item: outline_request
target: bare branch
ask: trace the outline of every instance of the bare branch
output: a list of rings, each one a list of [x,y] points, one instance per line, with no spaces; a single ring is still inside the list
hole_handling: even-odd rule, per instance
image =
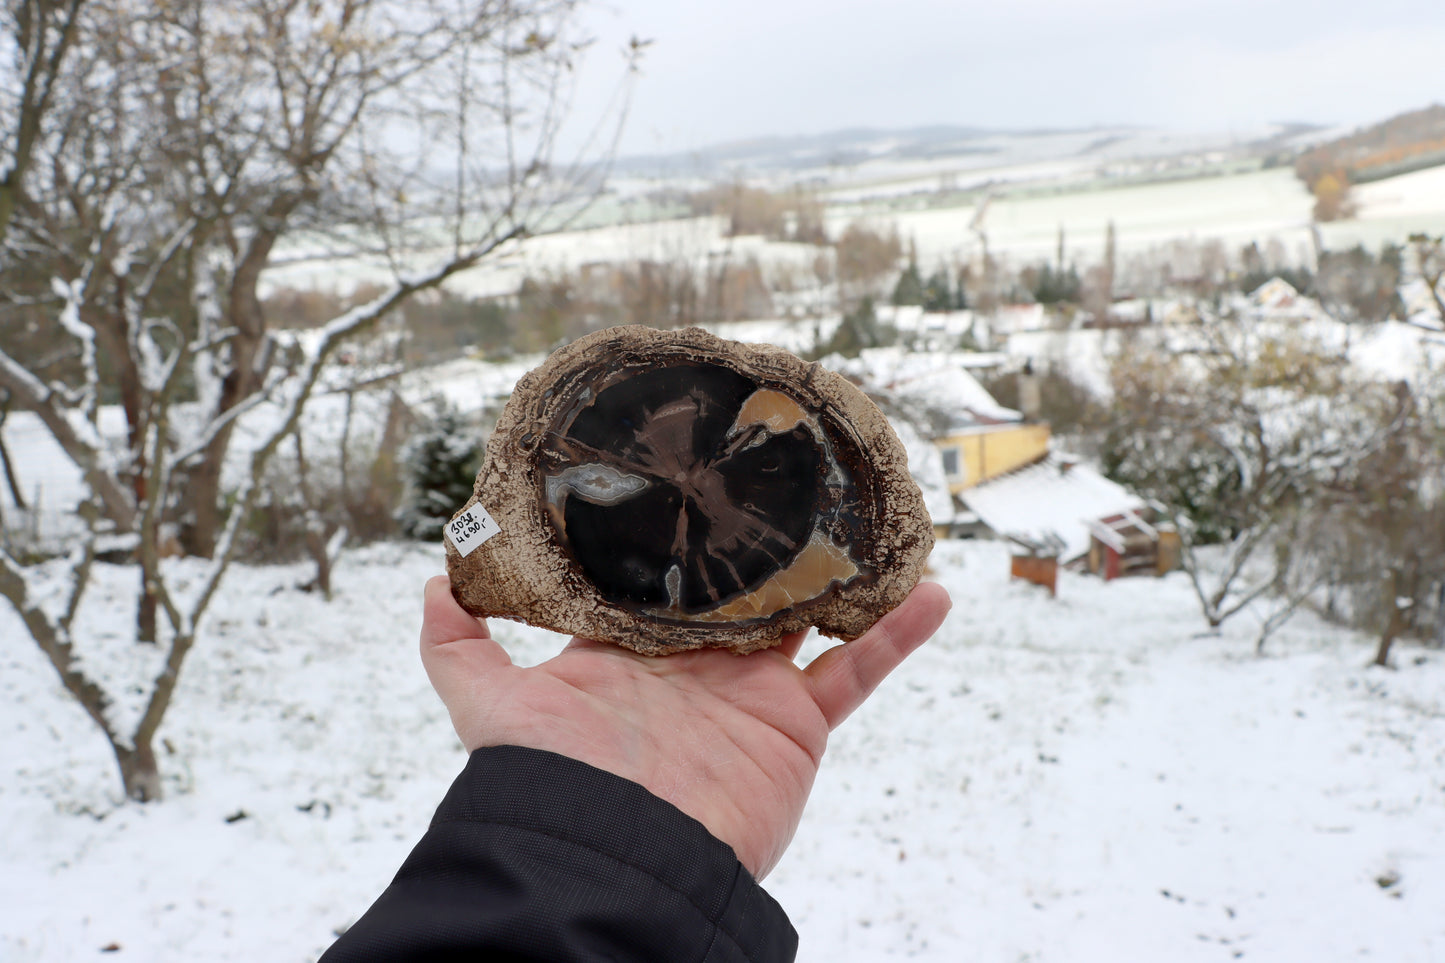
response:
[[[128,747],[104,720],[104,693],[73,676],[67,684],[107,733],[131,796],[154,799],[160,787],[150,744],[172,700],[177,680],[283,440],[293,436],[334,352],[397,306],[525,236],[527,225],[552,231],[586,206],[575,191],[598,167],[567,181],[549,165],[575,45],[559,39],[575,8],[573,0],[397,4],[389,0],[241,0],[235,3],[114,1],[87,5],[70,43],[85,51],[61,73],[37,140],[26,202],[0,251],[5,284],[31,303],[18,310],[58,317],[74,346],[53,370],[37,370],[26,355],[0,353],[0,390],[9,391],[15,408],[34,412],[82,474],[90,491],[87,541],[71,556],[72,593],[59,620],[34,609],[32,632],[63,674],[70,669],[70,632],[101,541],[119,532],[134,537],[141,578],[136,637],[168,645]],[[295,358],[277,337],[260,296],[262,274],[284,255],[311,254],[324,245],[341,257],[374,251],[388,259],[394,281],[383,294],[325,325]],[[183,550],[211,558],[194,592],[176,593],[161,558],[163,532],[177,531]],[[129,426],[125,453],[98,431],[99,405],[117,394]],[[223,491],[241,419],[267,432],[247,450],[239,488]],[[3,579],[18,607],[28,604],[22,573],[11,558]],[[37,279],[60,277],[60,303],[37,300]],[[11,9],[68,4],[73,21],[85,0],[16,0]],[[453,145],[445,124],[456,123],[455,169],[431,145]],[[341,545],[340,534],[320,550],[329,562]],[[160,608],[171,631],[154,631]]]
[[[76,664],[72,638],[67,627],[49,617],[31,596],[29,583],[22,568],[4,549],[0,547],[0,594],[8,599],[55,670],[64,686],[114,745],[118,737],[107,714],[112,700],[102,687],[92,679]]]
[[[130,495],[116,476],[105,464],[104,442],[93,424],[56,405],[55,393],[4,351],[0,349],[0,385],[9,390],[17,405],[38,415],[59,445],[81,470],[87,484],[102,502],[107,516],[120,532],[134,531],[136,519],[136,509]]]
[[[57,317],[61,325],[79,343],[83,375],[83,381],[79,393],[80,416],[94,424],[99,395],[99,374],[96,355],[96,333],[93,327],[81,319],[80,306],[84,299],[84,281],[79,281],[67,284],[57,278],[52,280],[53,291],[65,302]]]
[[[12,124],[4,133],[8,157],[0,156],[4,169],[0,171],[0,238],[4,237],[24,192],[24,181],[32,162],[36,145],[66,58],[75,40],[78,17],[85,0],[69,0],[59,3],[42,0],[21,0],[5,12],[16,19],[17,42],[24,65],[24,78]]]
[[[68,577],[68,596],[63,614],[58,621],[59,627],[68,635],[88,584],[96,553],[96,540],[93,531],[72,551]]]
[[[186,632],[190,634],[206,609],[234,552],[236,532],[252,507],[268,463],[281,444],[296,428],[328,359],[341,344],[369,326],[412,295],[435,287],[456,273],[474,265],[503,246],[525,235],[525,227],[519,226],[508,233],[474,248],[462,257],[450,260],[430,273],[400,282],[387,292],[328,323],[322,330],[322,336],[308,352],[307,360],[291,385],[291,395],[283,410],[280,422],[252,453],[248,473],[237,493],[214,557],[195,600],[186,616]]]

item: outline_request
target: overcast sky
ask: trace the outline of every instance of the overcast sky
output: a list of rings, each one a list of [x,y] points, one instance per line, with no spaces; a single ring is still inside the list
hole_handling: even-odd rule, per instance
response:
[[[652,40],[637,78],[623,154],[684,151],[722,142],[772,134],[815,133],[853,126],[892,127],[943,124],[1002,128],[1071,127],[1118,123],[1196,131],[1249,130],[1275,120],[1358,124],[1445,99],[1445,0],[991,0],[890,0],[731,0],[706,4],[684,0],[598,0],[585,15],[596,42],[584,66],[577,101],[579,118],[601,111],[619,76],[620,49],[631,34]]]

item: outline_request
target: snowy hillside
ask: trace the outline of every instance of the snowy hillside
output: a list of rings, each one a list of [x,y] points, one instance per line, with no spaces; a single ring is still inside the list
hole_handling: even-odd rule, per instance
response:
[[[1183,576],[1106,583],[1065,574],[1058,599],[1006,579],[1006,557],[998,544],[942,542],[933,557],[933,575],[953,592],[956,606],[941,632],[835,735],[808,813],[790,852],[767,883],[801,931],[801,961],[902,959],[1009,961],[1438,960],[1445,956],[1445,652],[1398,646],[1398,671],[1365,670],[1369,641],[1301,616],[1273,637],[1268,658],[1254,658],[1248,617],[1207,638]],[[442,568],[438,547],[379,545],[343,557],[333,604],[295,590],[300,567],[237,567],[213,610],[163,731],[168,800],[156,806],[124,805],[102,740],[63,693],[11,610],[0,612],[0,736],[3,740],[0,960],[301,961],[312,958],[384,888],[463,760],[442,708],[428,688],[415,651],[422,581]],[[107,626],[133,617],[122,605],[130,585],[102,582],[83,634],[104,641]],[[520,662],[543,660],[561,640],[504,621],[493,626]]]
[[[1066,259],[1084,266],[1101,262],[1111,224],[1120,256],[1148,254],[1176,242],[1222,242],[1230,253],[1251,242],[1276,242],[1288,262],[1313,264],[1312,197],[1290,167],[1219,166],[1205,139],[1178,157],[1179,168],[1157,177],[1143,173],[1160,155],[1146,143],[1153,135],[1100,139],[1097,153],[1069,152],[1089,138],[1084,131],[1052,138],[1014,138],[998,153],[910,159],[871,158],[852,167],[812,171],[787,170],[787,177],[759,182],[782,192],[800,183],[816,189],[826,204],[826,228],[834,239],[855,219],[894,228],[914,245],[923,269],[982,256],[981,231],[992,255],[1021,264],[1055,257],[1061,240],[1066,240]],[[645,260],[699,264],[756,262],[806,275],[818,253],[811,245],[778,242],[752,235],[726,237],[726,218],[679,216],[683,212],[631,211],[619,198],[637,200],[659,190],[696,191],[709,183],[694,176],[675,175],[617,184],[585,228],[538,236],[448,280],[446,288],[467,298],[515,294],[523,279],[603,264]],[[1411,233],[1439,234],[1445,230],[1445,165],[1358,186],[1355,217],[1317,226],[1326,250],[1346,250],[1358,243],[1377,250],[1383,242],[1403,243]],[[384,283],[390,278],[386,264],[361,258],[316,257],[315,242],[303,238],[281,251],[264,276],[263,294],[282,288],[346,292],[363,283]],[[1154,145],[1184,150],[1189,144]]]

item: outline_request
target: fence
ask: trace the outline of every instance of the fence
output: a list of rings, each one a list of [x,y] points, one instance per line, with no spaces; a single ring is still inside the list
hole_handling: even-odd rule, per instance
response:
[[[15,558],[62,554],[76,535],[83,531],[83,522],[74,512],[47,507],[39,499],[22,509],[7,501],[0,501],[0,546]]]

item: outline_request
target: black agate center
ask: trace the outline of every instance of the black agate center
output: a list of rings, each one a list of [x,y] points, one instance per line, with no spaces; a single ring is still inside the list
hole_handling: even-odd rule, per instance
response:
[[[472,496],[456,516],[475,523],[484,511],[492,522],[486,538],[447,540],[447,565],[454,596],[466,611],[479,617],[501,616],[589,639],[613,642],[650,657],[714,646],[746,655],[811,626],[826,635],[855,640],[904,600],[923,572],[933,541],[933,526],[907,466],[907,455],[883,413],[847,378],[772,346],[724,340],[698,328],[663,330],[629,324],[594,332],[560,348],[519,380],[492,432]]]
[[[548,516],[559,540],[587,579],[607,602],[678,620],[708,619],[708,615],[766,617],[771,606],[762,596],[778,590],[779,576],[826,537],[826,521],[845,501],[844,480],[817,419],[786,394],[721,365],[692,362],[611,375],[596,392],[584,387],[541,443],[540,478]]]

